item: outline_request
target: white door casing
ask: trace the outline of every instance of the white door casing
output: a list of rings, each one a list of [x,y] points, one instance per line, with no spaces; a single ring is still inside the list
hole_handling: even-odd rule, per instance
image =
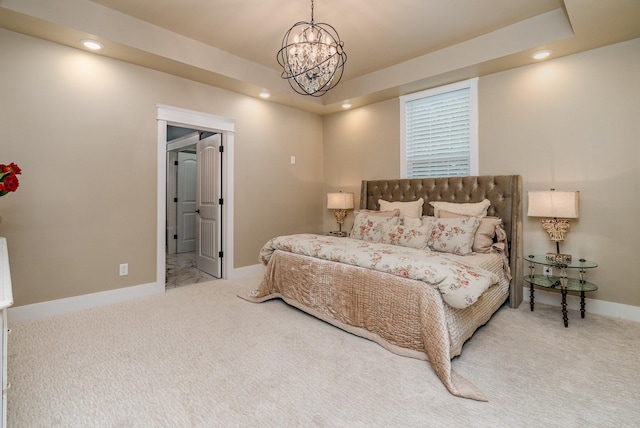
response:
[[[225,198],[221,210],[224,220],[221,225],[221,238],[224,257],[221,262],[222,268],[219,275],[223,278],[232,278],[244,275],[244,268],[234,269],[234,151],[235,123],[233,119],[162,104],[156,104],[157,112],[157,226],[156,252],[157,266],[155,286],[159,292],[165,292],[166,264],[165,238],[166,230],[167,155],[167,125],[171,125],[220,133],[224,141],[224,168],[221,174],[223,178],[221,185]]]
[[[187,152],[179,151],[177,158],[178,163],[177,186],[177,253],[182,253],[195,251],[196,247],[196,221],[197,217],[196,210],[197,163],[196,154]]]
[[[221,171],[221,137],[219,133],[198,141],[197,146],[197,190],[196,194],[197,208],[196,232],[198,236],[196,252],[196,264],[199,269],[215,277],[220,277],[220,261],[221,236],[219,232],[219,222],[221,215],[221,202],[222,196],[220,175]]]

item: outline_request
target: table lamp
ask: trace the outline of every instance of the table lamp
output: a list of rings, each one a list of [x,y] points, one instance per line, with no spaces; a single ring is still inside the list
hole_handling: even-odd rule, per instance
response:
[[[556,253],[547,253],[547,259],[558,261],[567,261],[571,260],[571,255],[567,254],[561,254],[559,242],[564,240],[570,226],[568,218],[579,218],[579,191],[556,191],[552,189],[549,191],[528,191],[528,211],[527,215],[530,217],[547,217],[542,220],[542,225],[545,231],[549,234],[550,240],[556,242]]]
[[[348,193],[341,192],[337,193],[327,193],[327,208],[334,210],[334,214],[340,230],[328,232],[330,235],[343,237],[347,236],[347,232],[342,232],[342,225],[347,214],[347,209],[354,209],[354,193]]]

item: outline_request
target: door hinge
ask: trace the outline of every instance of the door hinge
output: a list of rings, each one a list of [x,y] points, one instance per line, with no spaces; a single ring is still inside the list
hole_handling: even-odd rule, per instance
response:
[[[178,161],[174,161],[174,165],[177,166],[179,165]]]
[[[223,252],[221,251],[220,250],[218,254],[219,258],[223,258]]]
[[[173,237],[173,239],[177,240],[178,239],[178,235],[176,234],[174,234]]]
[[[223,205],[223,198],[219,198],[219,205]]]
[[[178,197],[174,198],[174,202],[178,203],[176,202],[178,202],[178,198],[176,198]]]
[[[224,148],[221,144],[221,146],[219,146],[219,152],[222,152],[220,153],[224,152]]]

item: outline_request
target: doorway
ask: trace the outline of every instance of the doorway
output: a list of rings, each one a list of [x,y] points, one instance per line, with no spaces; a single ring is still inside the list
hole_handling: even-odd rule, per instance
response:
[[[165,285],[166,289],[213,280],[220,277],[218,243],[216,237],[219,233],[218,221],[220,221],[217,204],[220,199],[220,191],[215,184],[220,181],[221,159],[215,159],[211,162],[207,161],[206,147],[213,146],[216,151],[212,156],[220,157],[219,149],[221,140],[220,136],[213,132],[208,132],[168,125],[167,130],[167,193],[166,272]],[[209,186],[214,197],[213,206],[208,206],[205,201]],[[198,148],[200,148],[200,159],[198,159]]]
[[[174,246],[173,233],[169,229],[170,223],[177,229],[177,211],[168,208],[168,194],[176,189],[169,178],[173,173],[169,167],[174,165],[180,151],[188,152],[193,149],[193,141],[188,142],[188,133],[195,141],[196,157],[199,168],[205,175],[215,171],[214,179],[195,178],[200,185],[196,191],[199,201],[194,219],[201,232],[197,232],[196,255],[199,264],[209,264],[208,270],[214,267],[217,278],[227,278],[232,271],[233,263],[233,159],[234,120],[163,105],[157,105],[158,111],[158,268],[157,273],[158,283],[164,285],[166,276],[167,256],[169,246]],[[169,147],[166,142],[176,139],[175,135],[169,135],[172,128],[180,128],[186,130],[180,143]],[[202,240],[203,233],[211,238]]]

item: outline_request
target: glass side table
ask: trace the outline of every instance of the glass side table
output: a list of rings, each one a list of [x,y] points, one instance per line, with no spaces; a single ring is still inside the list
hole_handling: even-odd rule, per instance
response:
[[[568,328],[568,320],[566,298],[568,292],[580,292],[580,305],[581,317],[585,318],[585,293],[597,290],[598,288],[595,284],[586,281],[586,275],[587,269],[595,268],[598,266],[595,262],[580,258],[564,261],[550,260],[544,255],[530,255],[524,256],[524,260],[529,263],[529,274],[524,276],[524,280],[530,284],[530,310],[534,311],[534,286],[542,287],[547,289],[560,291],[562,295],[562,309],[564,325]],[[536,275],[535,272],[536,265],[544,266],[548,266],[555,270],[560,275]],[[579,278],[569,278],[566,271],[572,269],[578,269]]]

